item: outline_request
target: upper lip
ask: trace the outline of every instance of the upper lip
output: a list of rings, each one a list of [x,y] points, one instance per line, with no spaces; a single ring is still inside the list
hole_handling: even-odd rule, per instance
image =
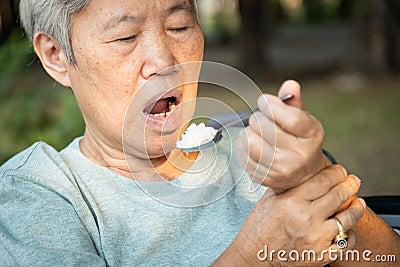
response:
[[[169,90],[171,91],[161,93],[152,98],[148,103],[149,103],[144,110],[145,112],[150,113],[151,110],[157,101],[159,101],[159,100],[171,97],[175,97],[176,101],[176,105],[178,105],[180,102],[181,97],[182,99],[182,92],[180,89],[176,88],[176,89]]]

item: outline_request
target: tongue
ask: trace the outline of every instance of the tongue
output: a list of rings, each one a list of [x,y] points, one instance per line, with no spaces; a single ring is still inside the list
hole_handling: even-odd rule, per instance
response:
[[[154,104],[154,105],[151,111],[150,110],[150,114],[157,114],[166,112],[170,111],[168,109],[168,99],[162,99],[158,101]]]

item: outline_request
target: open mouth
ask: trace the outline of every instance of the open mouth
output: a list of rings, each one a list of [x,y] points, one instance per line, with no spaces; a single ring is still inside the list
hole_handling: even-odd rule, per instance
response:
[[[168,117],[176,107],[179,103],[177,98],[173,96],[161,99],[154,103],[144,110],[144,115],[149,115],[155,117]]]

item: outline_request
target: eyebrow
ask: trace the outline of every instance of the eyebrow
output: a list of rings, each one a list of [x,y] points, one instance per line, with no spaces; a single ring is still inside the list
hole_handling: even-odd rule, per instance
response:
[[[106,31],[112,28],[113,28],[119,24],[125,22],[131,22],[135,23],[142,22],[146,19],[144,18],[132,15],[124,14],[120,15],[112,16],[104,26],[104,30]],[[194,7],[190,5],[190,6],[183,4],[177,4],[167,9],[166,14],[169,15],[179,11],[185,11],[191,13],[189,14],[194,14],[196,13]]]
[[[183,4],[177,4],[167,9],[167,14],[169,15],[176,12],[181,11],[186,11],[192,14],[195,14],[195,10],[193,6],[190,5],[190,6]]]
[[[123,15],[118,15],[114,16],[110,19],[108,21],[104,26],[104,30],[106,31],[114,27],[123,22],[140,22],[144,21],[144,18],[138,17],[133,15],[121,14]]]

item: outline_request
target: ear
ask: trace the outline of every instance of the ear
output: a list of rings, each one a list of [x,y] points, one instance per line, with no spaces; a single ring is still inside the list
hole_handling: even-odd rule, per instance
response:
[[[66,57],[64,52],[57,40],[53,37],[42,33],[36,33],[34,37],[33,43],[34,49],[39,58],[41,62],[43,67],[49,75],[59,83],[66,87],[70,87],[71,85],[69,74],[68,70],[69,64]]]

